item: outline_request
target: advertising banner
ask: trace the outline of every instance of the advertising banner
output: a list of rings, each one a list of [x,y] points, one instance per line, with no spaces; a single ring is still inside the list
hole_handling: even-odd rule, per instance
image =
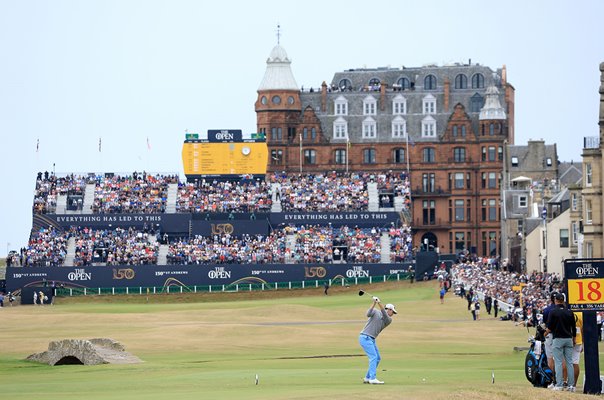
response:
[[[7,267],[6,274],[7,291],[13,292],[30,286],[62,286],[68,288],[95,288],[193,286],[220,285],[231,286],[242,284],[250,284],[309,281],[344,278],[348,280],[377,276],[403,274],[408,270],[409,264],[211,264],[213,265],[138,265],[67,267]]]

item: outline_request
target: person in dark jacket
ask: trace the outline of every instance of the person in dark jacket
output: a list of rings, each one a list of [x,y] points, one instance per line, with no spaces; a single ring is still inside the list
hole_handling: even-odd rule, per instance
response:
[[[567,374],[568,384],[567,391],[575,392],[575,386],[573,370],[573,363],[572,359],[576,333],[576,324],[574,316],[572,312],[564,307],[564,295],[558,292],[555,296],[555,307],[550,311],[547,323],[546,334],[553,333],[553,338],[552,351],[554,356],[556,379],[556,385],[551,389],[559,391],[563,389],[563,359],[569,373]]]

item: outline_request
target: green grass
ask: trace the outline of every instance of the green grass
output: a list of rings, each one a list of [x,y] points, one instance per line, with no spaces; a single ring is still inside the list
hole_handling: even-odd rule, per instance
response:
[[[165,296],[149,296],[149,303],[125,301],[125,297],[58,299],[57,305],[44,307],[22,306],[0,310],[3,326],[0,336],[0,387],[4,398],[87,399],[206,399],[364,399],[368,398],[391,399],[535,399],[576,398],[581,396],[532,388],[524,377],[523,364],[525,353],[513,351],[513,346],[526,346],[527,330],[489,317],[477,322],[471,320],[465,301],[450,295],[441,306],[434,283],[409,284],[405,282],[371,286],[371,292],[396,305],[400,313],[377,340],[383,359],[377,376],[387,383],[378,387],[361,384],[367,361],[358,343],[358,333],[362,329],[370,298],[357,296],[358,287],[340,288],[327,297],[320,291],[283,291],[266,294],[252,293],[242,300],[236,295],[193,295],[171,303]],[[136,365],[52,366],[23,361],[30,354],[46,350],[49,341],[67,338],[88,338],[107,337],[117,340],[145,362]],[[256,373],[260,379],[260,385],[253,384]],[[492,370],[496,376],[496,384],[491,383]]]

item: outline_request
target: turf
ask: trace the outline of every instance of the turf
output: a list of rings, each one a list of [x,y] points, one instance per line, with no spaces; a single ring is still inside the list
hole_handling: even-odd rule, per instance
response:
[[[381,333],[378,342],[383,359],[377,376],[387,383],[382,386],[362,385],[367,362],[358,343],[358,334],[365,322],[365,313],[370,303],[370,296],[358,297],[358,287],[332,288],[328,297],[319,290],[269,292],[265,293],[149,296],[112,296],[81,299],[57,299],[57,305],[6,307],[0,311],[2,326],[0,337],[0,387],[4,398],[85,399],[164,399],[168,396],[179,399],[367,399],[541,399],[578,398],[582,395],[535,389],[525,380],[523,368],[524,352],[513,351],[514,346],[526,346],[527,330],[489,317],[473,322],[463,300],[448,295],[444,305],[440,304],[435,283],[415,283],[401,282],[370,286],[370,290],[384,301],[395,303],[399,312],[392,325]],[[51,339],[108,337],[121,342],[128,351],[144,360],[143,364],[86,366],[69,365],[52,367],[23,360],[30,354],[45,351]],[[259,375],[259,384],[255,385],[255,374]]]

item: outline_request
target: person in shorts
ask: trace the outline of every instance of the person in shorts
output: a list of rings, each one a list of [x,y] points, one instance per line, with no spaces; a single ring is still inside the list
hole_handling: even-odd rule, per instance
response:
[[[575,386],[578,381],[580,370],[580,358],[583,351],[582,333],[583,327],[583,323],[582,312],[574,312],[577,333],[576,331],[575,342],[573,349],[572,360],[573,366],[574,378]]]

